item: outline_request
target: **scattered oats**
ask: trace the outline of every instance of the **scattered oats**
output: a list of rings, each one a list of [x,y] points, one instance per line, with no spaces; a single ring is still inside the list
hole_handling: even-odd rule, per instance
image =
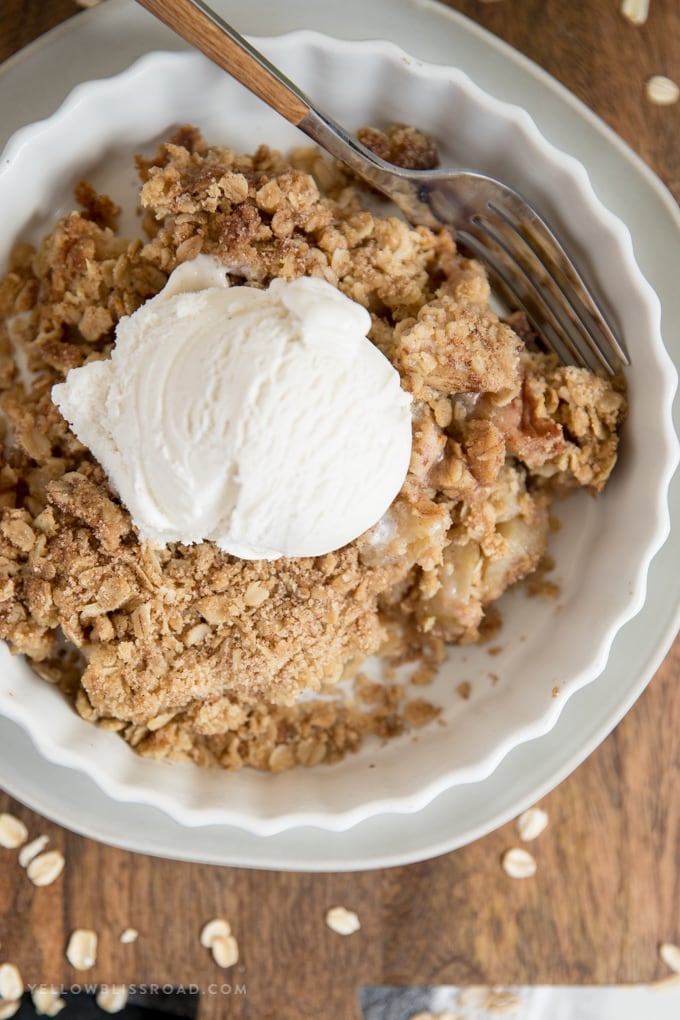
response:
[[[654,75],[648,79],[645,85],[646,95],[649,101],[657,105],[671,105],[677,102],[680,97],[680,86],[668,77],[661,75]]]
[[[545,830],[548,824],[548,814],[542,809],[533,807],[527,810],[518,817],[516,825],[519,836],[525,842],[533,841]]]
[[[16,1014],[21,1006],[22,1005],[21,1000],[11,1001],[12,1000],[0,1002],[0,1020],[8,1020]]]
[[[210,947],[214,962],[220,967],[224,969],[228,968],[234,965],[238,962],[239,956],[238,943],[232,934],[221,936],[217,935],[212,940]]]
[[[98,5],[102,0],[76,0],[77,5],[83,8],[90,8]]]
[[[0,813],[0,846],[9,849],[15,849],[22,845],[28,837],[28,829],[22,821],[9,813]]]
[[[215,938],[220,937],[225,937],[231,935],[231,928],[229,923],[223,918],[215,918],[205,924],[200,933],[200,944],[206,948],[211,948]]]
[[[99,989],[96,995],[96,1002],[100,1009],[111,1014],[119,1012],[124,1009],[127,1003],[128,995],[128,987],[125,985],[103,985]]]
[[[4,1000],[20,1000],[24,991],[24,985],[19,970],[14,964],[8,963],[3,963],[0,967],[0,998]]]
[[[649,11],[649,0],[622,0],[621,7],[621,13],[631,22],[637,26],[644,24],[647,19]]]
[[[662,943],[659,948],[659,954],[664,963],[674,972],[680,974],[680,946],[670,943]]]
[[[471,685],[469,681],[463,681],[457,685],[456,690],[459,696],[464,700],[469,700],[472,690]]]
[[[49,841],[49,837],[45,835],[41,835],[23,846],[19,852],[18,859],[21,866],[26,868],[31,861],[41,853]]]
[[[62,853],[58,849],[40,854],[32,859],[29,863],[26,870],[28,877],[34,885],[40,887],[49,885],[55,881],[61,874],[65,864],[65,860]]]
[[[139,933],[136,929],[129,927],[122,932],[120,936],[119,941],[124,944],[130,944],[136,942],[139,936]]]
[[[61,998],[58,990],[49,986],[42,985],[31,990],[31,996],[36,1013],[50,1017],[56,1016],[66,1005],[65,1000]]]
[[[87,970],[94,966],[96,961],[98,937],[95,931],[84,929],[75,929],[71,935],[66,950],[66,958],[76,970]]]
[[[328,927],[333,931],[341,935],[349,935],[359,930],[361,926],[357,914],[341,906],[337,906],[328,910],[325,920]]]
[[[519,848],[511,848],[504,853],[502,859],[502,866],[507,875],[513,878],[526,878],[534,875],[537,867],[535,858],[526,850]]]

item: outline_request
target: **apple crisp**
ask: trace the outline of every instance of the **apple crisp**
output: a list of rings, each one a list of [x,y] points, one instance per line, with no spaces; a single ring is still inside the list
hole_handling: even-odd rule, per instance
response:
[[[208,145],[196,129],[180,129],[150,160],[138,159],[145,236],[131,240],[116,233],[117,206],[83,182],[75,191],[80,210],[63,217],[37,248],[18,244],[0,288],[0,381],[4,451],[0,474],[0,635],[48,681],[58,683],[83,718],[118,733],[141,754],[232,768],[248,765],[273,770],[335,761],[371,732],[385,738],[433,719],[439,711],[408,684],[372,682],[357,671],[367,655],[420,663],[413,684],[423,684],[450,643],[479,642],[493,617],[493,604],[508,587],[535,571],[546,551],[551,501],[577,486],[598,494],[614,466],[626,403],[623,383],[564,365],[536,348],[521,317],[504,322],[489,308],[490,287],[481,264],[460,255],[450,232],[409,226],[383,209],[351,175],[313,150],[298,150],[287,159],[263,145],[251,156]],[[371,339],[395,366],[413,400],[413,451],[407,479],[389,511],[371,530],[337,552],[314,558],[245,562],[208,543],[159,546],[139,540],[129,515],[89,451],[79,443],[51,400],[51,388],[73,368],[111,354],[116,323],[161,289],[175,266],[202,253],[222,261],[234,282],[263,288],[274,278],[322,277],[371,312]],[[437,160],[431,141],[410,128],[365,132],[364,141],[395,162],[430,167]],[[354,674],[354,695],[333,695],[333,684]]]

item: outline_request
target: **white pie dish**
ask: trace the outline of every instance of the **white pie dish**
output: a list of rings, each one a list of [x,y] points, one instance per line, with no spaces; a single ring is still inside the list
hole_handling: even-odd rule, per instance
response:
[[[582,259],[591,259],[610,304],[617,309],[633,359],[630,375],[631,409],[616,477],[601,500],[578,497],[559,509],[563,527],[553,548],[562,590],[559,607],[514,593],[506,602],[500,655],[491,660],[485,648],[458,650],[429,695],[445,705],[446,728],[435,725],[382,747],[371,745],[339,765],[276,775],[206,773],[189,766],[164,766],[138,759],[115,735],[96,730],[75,716],[53,688],[36,679],[21,660],[6,658],[0,689],[5,714],[26,727],[44,757],[88,773],[110,797],[159,806],[183,825],[233,824],[261,836],[305,824],[340,830],[379,813],[418,811],[446,788],[487,777],[512,747],[550,730],[569,695],[596,678],[604,667],[614,634],[643,606],[648,565],[667,533],[667,490],[677,454],[670,413],[676,376],[660,339],[658,302],[635,265],[628,232],[596,199],[582,166],[547,143],[524,112],[486,96],[459,72],[420,65],[387,43],[342,43],[307,32],[260,42],[261,47],[347,127],[396,119],[416,123],[433,133],[451,159],[496,174],[522,190],[569,238]],[[53,118],[18,132],[5,150],[0,175],[0,203],[6,223],[0,261],[5,262],[7,242],[30,229],[46,228],[69,205],[69,188],[84,174],[132,209],[134,190],[131,157],[179,122],[194,121],[210,139],[248,150],[261,141],[286,148],[301,137],[204,59],[194,54],[152,54],[116,78],[79,86]],[[473,698],[463,703],[454,690],[459,679],[473,680]],[[491,673],[503,679],[492,687]]]

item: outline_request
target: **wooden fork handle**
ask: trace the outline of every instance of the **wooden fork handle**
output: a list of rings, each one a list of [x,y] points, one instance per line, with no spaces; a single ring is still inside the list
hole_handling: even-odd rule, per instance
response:
[[[296,127],[309,112],[309,106],[301,92],[278,71],[242,37],[201,0],[137,0],[140,4],[179,35],[202,52]]]

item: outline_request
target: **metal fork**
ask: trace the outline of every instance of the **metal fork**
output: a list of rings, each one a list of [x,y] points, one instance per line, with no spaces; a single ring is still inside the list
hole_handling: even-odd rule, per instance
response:
[[[481,173],[466,170],[406,171],[382,160],[316,107],[298,87],[201,0],[137,0],[140,4],[234,77],[332,155],[394,201],[409,222],[416,225],[453,228],[458,243],[483,262],[510,308],[524,310],[544,345],[563,361],[616,374],[630,360],[594,293],[547,223],[520,194],[505,184]]]

